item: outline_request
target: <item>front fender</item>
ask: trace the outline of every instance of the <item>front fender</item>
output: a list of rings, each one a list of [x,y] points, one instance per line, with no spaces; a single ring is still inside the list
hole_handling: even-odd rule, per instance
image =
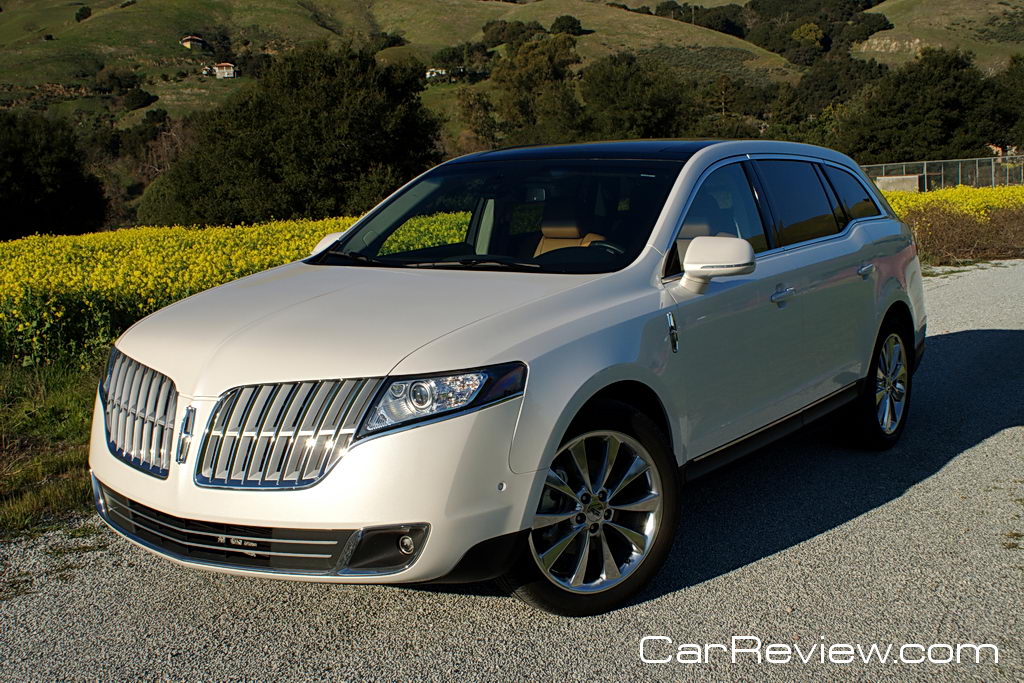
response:
[[[681,452],[680,422],[672,417],[680,414],[679,406],[674,404],[668,386],[667,361],[671,351],[663,312],[649,314],[642,320],[634,320],[583,338],[552,351],[530,363],[528,386],[519,422],[510,452],[510,469],[518,474],[547,468],[553,459],[569,425],[587,401],[604,388],[621,381],[639,382],[651,388],[659,397],[667,416],[678,462]]]

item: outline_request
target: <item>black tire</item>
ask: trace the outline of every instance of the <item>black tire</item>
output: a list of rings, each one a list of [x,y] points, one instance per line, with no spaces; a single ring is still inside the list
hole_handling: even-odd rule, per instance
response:
[[[873,450],[882,451],[891,448],[899,441],[909,417],[912,396],[913,337],[904,325],[900,325],[896,320],[889,318],[883,324],[873,349],[867,375],[863,381],[859,395],[851,407],[851,425],[854,437],[864,447]],[[886,387],[879,371],[879,366],[882,359],[882,350],[892,335],[897,337],[902,351],[902,362],[905,366],[904,395],[902,409],[894,428],[883,428],[878,395]]]
[[[679,500],[680,482],[679,471],[666,438],[651,419],[631,406],[617,401],[603,400],[590,407],[571,424],[561,444],[565,446],[583,435],[606,431],[628,435],[641,445],[650,457],[659,480],[661,501],[658,520],[655,524],[645,555],[611,586],[599,592],[579,593],[557,584],[541,570],[534,552],[534,535],[543,532],[531,530],[531,538],[509,572],[497,580],[498,586],[533,607],[562,616],[587,616],[607,612],[623,605],[647,584],[663,565],[672,544],[679,517]],[[604,527],[602,522],[602,536],[592,535],[596,554],[599,542],[610,544],[618,533]],[[621,454],[615,468],[600,467],[607,479],[611,473],[617,474],[627,461]],[[607,525],[617,521],[618,516],[610,518]],[[609,496],[607,503],[610,507],[614,498]],[[621,514],[617,509],[609,514],[617,515]],[[577,520],[564,522],[573,525]]]

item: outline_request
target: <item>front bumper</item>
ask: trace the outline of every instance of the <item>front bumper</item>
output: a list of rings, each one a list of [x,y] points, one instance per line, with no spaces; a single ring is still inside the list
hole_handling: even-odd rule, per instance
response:
[[[227,532],[221,541],[208,529],[242,527],[335,532],[342,546],[355,547],[354,536],[368,529],[417,525],[428,530],[409,565],[380,571],[352,571],[339,561],[335,570],[320,572],[298,571],[277,567],[256,568],[223,561],[188,557],[151,542],[153,537],[132,533],[132,527],[98,505],[105,520],[120,533],[141,546],[182,565],[235,574],[309,581],[347,583],[399,583],[431,581],[451,575],[470,550],[499,537],[515,538],[528,524],[533,496],[538,490],[535,473],[515,474],[509,469],[509,449],[523,399],[517,398],[475,412],[358,442],[320,483],[304,490],[235,490],[198,487],[193,480],[197,439],[183,465],[172,462],[167,479],[161,480],[134,469],[114,457],[108,450],[99,403],[94,413],[89,461],[98,493],[102,488],[168,518],[209,523],[206,534],[217,547],[247,534]],[[196,408],[196,425],[205,425],[214,402],[181,398],[179,412],[191,405]]]

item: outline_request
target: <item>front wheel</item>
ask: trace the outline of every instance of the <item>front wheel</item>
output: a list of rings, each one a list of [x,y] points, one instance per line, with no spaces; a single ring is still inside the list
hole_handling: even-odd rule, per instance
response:
[[[671,545],[678,518],[678,472],[665,438],[649,418],[628,405],[609,401],[577,419],[545,474],[542,494],[533,521],[527,548],[516,567],[500,581],[522,600],[545,611],[568,616],[585,616],[617,608],[643,587],[663,563]]]
[[[883,327],[876,342],[871,363],[859,397],[854,405],[855,423],[863,444],[872,449],[883,450],[892,447],[899,439],[905,426],[909,412],[912,386],[910,342],[905,332],[895,325],[890,324]]]

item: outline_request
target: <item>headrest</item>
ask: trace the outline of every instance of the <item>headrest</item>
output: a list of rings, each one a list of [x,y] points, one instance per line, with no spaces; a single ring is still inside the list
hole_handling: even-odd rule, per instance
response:
[[[580,239],[582,235],[576,220],[574,208],[571,202],[551,200],[545,205],[541,228],[544,237],[554,239]]]
[[[700,236],[707,236],[712,235],[710,223],[702,219],[688,219],[684,224],[679,234],[679,239],[691,239]]]
[[[546,222],[542,226],[542,233],[544,237],[554,239],[581,239],[581,234],[577,225],[563,222],[562,224],[549,224]]]

